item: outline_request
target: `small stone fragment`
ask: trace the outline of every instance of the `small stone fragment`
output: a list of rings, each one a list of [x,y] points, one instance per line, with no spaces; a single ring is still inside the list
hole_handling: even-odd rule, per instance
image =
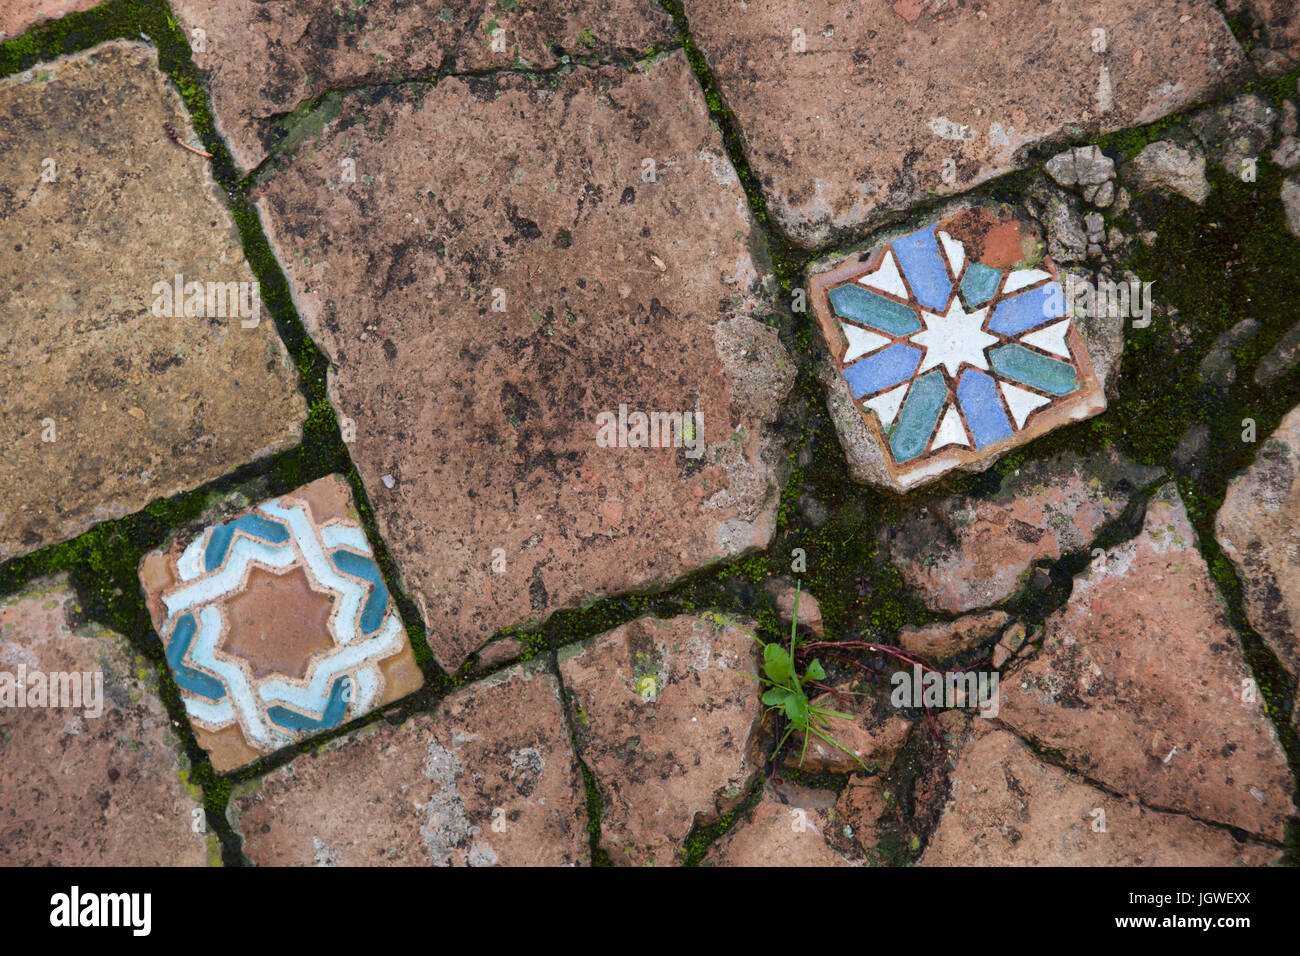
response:
[[[973,649],[997,633],[1010,619],[1005,612],[995,610],[968,615],[951,622],[919,626],[907,626],[898,634],[898,644],[905,649],[934,661],[941,661]]]
[[[1168,140],[1159,140],[1148,145],[1122,170],[1136,189],[1179,193],[1199,205],[1208,197],[1210,188],[1205,173],[1206,159],[1199,145],[1189,143],[1186,147]]]

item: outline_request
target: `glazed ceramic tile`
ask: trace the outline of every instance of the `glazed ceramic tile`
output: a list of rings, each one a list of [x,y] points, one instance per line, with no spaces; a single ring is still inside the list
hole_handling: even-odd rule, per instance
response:
[[[906,235],[865,256],[857,256],[811,281],[811,292],[819,322],[853,404],[861,414],[870,444],[883,462],[883,481],[901,491],[958,467],[975,467],[1058,426],[1100,412],[1106,404],[1085,346],[1070,317],[1052,261],[1025,262],[1026,234],[1016,219],[976,210],[962,212]]]
[[[358,523],[347,485],[332,475],[210,527],[192,539],[146,557],[140,570],[148,605],[164,645],[167,660],[199,742],[210,751],[215,770],[224,771],[355,718],[420,687],[421,676],[364,532]]]

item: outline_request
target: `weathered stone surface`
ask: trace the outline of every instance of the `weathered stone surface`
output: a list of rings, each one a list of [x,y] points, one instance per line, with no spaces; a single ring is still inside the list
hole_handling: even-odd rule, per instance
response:
[[[769,427],[796,372],[773,329],[751,318],[758,281],[748,207],[684,56],[678,52],[644,71],[580,68],[543,87],[513,74],[347,96],[337,118],[261,188],[261,205],[306,325],[334,361],[333,401],[358,430],[351,452],[370,494],[380,528],[429,627],[430,642],[442,666],[453,669],[497,629],[605,594],[660,584],[771,540],[784,460]],[[663,437],[681,447],[601,447],[622,405],[629,412],[691,412],[696,426]],[[339,159],[355,158],[357,183],[341,183]]]
[[[232,823],[243,838],[245,854],[257,865],[464,865],[551,866],[589,863],[583,785],[563,715],[557,682],[540,661],[510,668],[447,697],[434,715],[415,715],[399,726],[379,723],[347,736],[236,790],[229,805]]]
[[[548,69],[559,65],[562,55],[642,54],[649,46],[677,39],[667,12],[655,5],[628,0],[599,4],[586,0],[546,0],[505,10],[499,3],[476,0],[443,0],[429,4],[395,0],[361,3],[320,0],[270,4],[254,0],[178,0],[172,6],[187,32],[203,31],[202,49],[191,39],[194,60],[211,91],[217,125],[229,143],[235,159],[246,170],[259,164],[278,140],[299,138],[306,131],[287,114],[328,91],[408,79],[432,81],[447,62],[456,70],[482,70],[505,67]],[[493,52],[493,30],[501,29],[500,52]]]
[[[1258,334],[1263,325],[1256,319],[1249,318],[1239,322],[1216,338],[1211,348],[1199,365],[1199,371],[1203,387],[1219,391],[1225,390],[1237,381],[1238,371],[1233,349],[1251,340]]]
[[[977,737],[964,747],[950,778],[951,797],[920,863],[926,866],[1211,866],[1266,865],[1279,859],[1280,852],[1263,844],[1236,841],[1229,833],[1178,814],[1158,811],[1092,787],[1065,771],[1036,759],[1030,749],[1012,734],[975,720]]]
[[[1095,146],[1083,146],[1068,150],[1049,159],[1043,169],[1061,186],[1081,188],[1103,184],[1113,177],[1115,170],[1114,161]]]
[[[1208,196],[1210,188],[1205,173],[1205,157],[1199,146],[1193,143],[1184,145],[1168,140],[1159,140],[1148,145],[1122,169],[1122,174],[1134,189],[1178,193],[1198,204],[1203,203]]]
[[[824,638],[824,625],[819,602],[812,594],[804,591],[797,591],[795,587],[783,587],[777,595],[777,611],[781,618],[787,625],[794,622],[796,605],[799,626],[806,628],[813,637]]]
[[[215,839],[204,835],[202,797],[188,780],[189,764],[158,696],[154,668],[134,652],[123,637],[81,619],[75,595],[64,579],[45,579],[0,602],[0,866],[196,866],[221,859]]]
[[[1278,145],[1269,155],[1274,164],[1285,170],[1290,171],[1300,168],[1300,139],[1293,135],[1287,135],[1282,138]]]
[[[1274,432],[1260,448],[1252,465],[1232,480],[1216,520],[1216,538],[1236,567],[1243,589],[1247,616],[1251,625],[1294,678],[1300,675],[1300,407],[1287,414]],[[1300,726],[1300,690],[1293,718]]]
[[[1300,359],[1300,323],[1297,323],[1280,338],[1260,362],[1254,374],[1255,382],[1261,386],[1270,384],[1291,369]],[[1300,202],[1300,189],[1297,189],[1297,201]]]
[[[592,55],[634,58],[645,56],[650,49],[678,42],[679,36],[668,13],[660,4],[641,0],[541,0],[509,7],[499,1],[483,6],[473,29],[465,34],[456,50],[456,70],[464,71],[511,67],[553,68],[561,64],[563,56],[587,57]],[[495,29],[503,29],[504,50],[493,51],[492,34]]]
[[[1300,176],[1292,176],[1285,180],[1281,187],[1280,195],[1288,228],[1294,235],[1300,236]]]
[[[559,655],[560,672],[568,696],[580,754],[604,796],[601,843],[613,863],[623,865],[673,865],[694,823],[708,823],[740,802],[761,765],[754,752],[756,727],[761,711],[757,681],[746,675],[756,673],[755,642],[739,629],[704,617],[685,616],[667,620],[640,618],[589,641],[564,648]]]
[[[1106,522],[1121,515],[1134,492],[1160,477],[1160,470],[1137,465],[1110,448],[1088,459],[1068,451],[1050,460],[1030,462],[1006,478],[996,494],[989,497],[953,496],[932,507],[915,508],[899,526],[881,531],[891,558],[900,568],[907,584],[916,589],[931,608],[949,613],[960,613],[997,604],[1014,594],[1033,561],[1052,560],[1087,546]]]
[[[1210,0],[1181,0],[1138,6],[1118,0],[1044,6],[1036,0],[1012,0],[982,5],[912,5],[916,16],[905,17],[889,4],[801,4],[687,0],[684,5],[692,34],[713,67],[723,96],[744,129],[752,165],[769,195],[769,209],[799,243],[811,246],[877,219],[884,211],[910,207],[936,192],[959,192],[1023,163],[1025,147],[1076,129],[1106,131],[1147,123],[1205,97],[1241,65],[1241,52]],[[1106,27],[1106,52],[1092,53],[1094,27]]]
[[[787,803],[768,785],[757,805],[737,822],[705,855],[702,865],[733,867],[843,867],[855,864],[833,844],[843,847],[847,842],[837,832],[837,815],[832,806],[835,794],[827,793],[829,800],[793,800]]]
[[[0,427],[0,561],[76,535],[98,522],[134,512],[154,500],[204,483],[245,462],[295,443],[305,411],[294,370],[252,285],[245,301],[260,319],[225,316],[216,297],[189,317],[153,314],[160,282],[170,290],[175,276],[202,283],[253,282],[239,240],[204,160],[167,141],[166,122],[184,136],[190,129],[179,99],[157,69],[153,48],[113,42],[0,82],[0,248],[0,363],[7,369]]]
[[[1300,15],[1293,0],[1223,0],[1224,12],[1235,18],[1239,28],[1245,31],[1244,41],[1256,43],[1251,52],[1251,58],[1263,71],[1276,73],[1290,70],[1300,63]]]
[[[830,409],[853,479],[904,493],[954,470],[983,471],[1008,452],[1053,429],[1100,413],[1106,406],[1104,383],[1093,371],[1087,341],[1072,318],[1052,259],[1044,258],[1036,225],[1014,207],[986,208],[957,203],[923,228],[887,235],[871,250],[816,266],[808,283],[809,296],[828,355],[822,376]]]
[[[1273,137],[1277,114],[1267,101],[1254,93],[1238,95],[1224,102],[1197,112],[1188,117],[1187,124],[1196,134],[1205,148],[1209,160],[1240,180],[1252,174],[1249,162],[1260,160]]]
[[[783,762],[785,766],[809,772],[850,773],[864,769],[877,770],[888,768],[906,742],[912,726],[911,721],[878,705],[872,694],[858,692],[851,680],[834,686],[840,697],[827,693],[818,695],[813,702],[824,708],[849,715],[849,719],[831,716],[821,730],[849,752],[823,740],[814,734],[805,744],[805,735],[799,731],[792,734]]]
[[[0,41],[18,36],[32,26],[43,21],[60,18],[70,13],[87,10],[104,0],[9,0],[0,6]]]
[[[424,681],[343,477],[331,475],[214,523],[143,557],[139,573],[147,605],[197,740],[210,753],[213,768],[221,773],[361,716],[418,689]]]
[[[1166,483],[1150,502],[1141,534],[1107,553],[1102,567],[1077,576],[1068,604],[1046,621],[1043,645],[1025,664],[1010,671],[1000,683],[1001,720],[1006,726],[1059,752],[1069,767],[1104,785],[1152,807],[1176,810],[1280,841],[1284,820],[1294,812],[1291,795],[1294,784],[1276,733],[1250,683],[1237,636],[1231,628],[1174,485]]]
[[[995,635],[1009,621],[1009,616],[1003,611],[990,611],[962,617],[954,621],[921,626],[907,626],[898,635],[898,644],[904,649],[936,661],[951,657],[971,649]]]

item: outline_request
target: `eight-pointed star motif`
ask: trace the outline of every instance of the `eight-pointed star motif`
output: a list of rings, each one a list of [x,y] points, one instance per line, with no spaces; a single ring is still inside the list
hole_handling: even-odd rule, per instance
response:
[[[942,364],[951,378],[956,379],[963,364],[967,363],[985,371],[990,368],[983,349],[999,342],[998,337],[983,331],[983,325],[988,311],[987,307],[967,313],[958,298],[954,296],[946,314],[941,315],[921,309],[921,315],[925,328],[910,337],[910,342],[925,349],[925,354],[918,370],[918,374]]]

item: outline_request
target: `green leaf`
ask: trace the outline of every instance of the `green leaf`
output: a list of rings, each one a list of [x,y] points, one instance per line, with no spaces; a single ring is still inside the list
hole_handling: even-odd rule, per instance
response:
[[[761,699],[763,704],[774,707],[783,705],[790,695],[790,691],[783,688],[772,688],[763,694]]]
[[[792,675],[792,666],[789,654],[783,648],[776,644],[767,644],[764,649],[764,669],[767,676],[772,682],[780,684],[788,682]]]
[[[784,702],[784,707],[787,718],[799,729],[804,729],[806,725],[809,706],[806,698],[802,695],[791,694]]]
[[[826,679],[826,673],[819,659],[814,659],[808,666],[804,678],[820,681]]]

